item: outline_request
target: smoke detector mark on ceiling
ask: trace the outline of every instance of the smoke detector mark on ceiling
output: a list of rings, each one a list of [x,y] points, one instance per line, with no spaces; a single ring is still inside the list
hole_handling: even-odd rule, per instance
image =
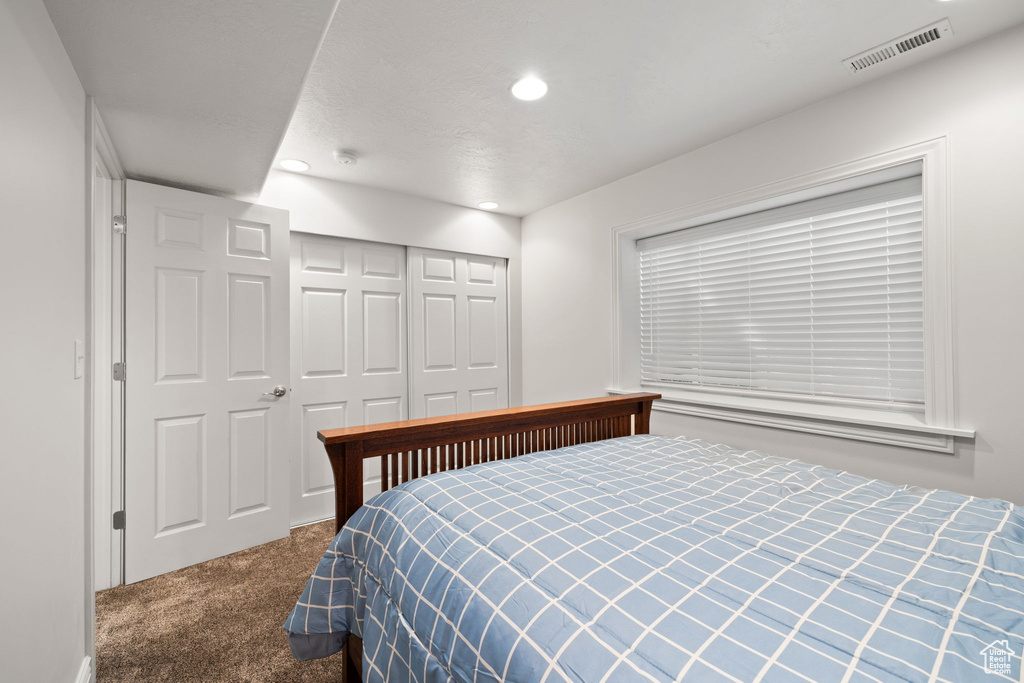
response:
[[[945,19],[895,39],[847,59],[842,63],[854,73],[889,60],[922,46],[953,35],[952,29],[948,19]]]
[[[355,151],[349,150],[336,150],[334,153],[335,159],[339,164],[346,165],[355,165],[358,163],[359,157]]]

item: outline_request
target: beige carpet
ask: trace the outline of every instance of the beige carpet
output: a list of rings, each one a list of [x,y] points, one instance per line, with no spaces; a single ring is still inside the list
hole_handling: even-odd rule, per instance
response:
[[[295,529],[287,538],[131,585],[115,588],[97,593],[97,674],[99,682],[200,681],[275,682],[340,680],[341,656],[301,663],[292,659],[282,625],[333,535],[333,520]]]

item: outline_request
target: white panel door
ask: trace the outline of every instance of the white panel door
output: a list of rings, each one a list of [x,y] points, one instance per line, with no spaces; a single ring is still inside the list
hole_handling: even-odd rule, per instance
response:
[[[505,259],[413,248],[409,248],[411,313],[410,410],[412,418],[440,416],[508,407],[507,292]]]
[[[275,386],[287,387],[289,371],[288,302],[288,214],[284,211],[130,180],[127,186],[128,217],[126,307],[126,582],[134,582],[288,535],[287,449],[289,441],[288,396],[273,396]]]
[[[405,247],[298,233],[291,233],[291,319],[293,358],[291,501],[291,521],[294,525],[334,516],[334,482],[325,449],[316,436],[319,430],[407,419],[408,376],[406,358]],[[380,491],[379,459],[370,459],[364,463],[364,496],[368,498]]]

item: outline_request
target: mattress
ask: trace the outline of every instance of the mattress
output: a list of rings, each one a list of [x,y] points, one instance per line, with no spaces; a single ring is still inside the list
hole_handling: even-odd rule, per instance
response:
[[[305,660],[339,651],[349,632],[363,638],[363,678],[372,681],[917,681],[1020,680],[1020,658],[1024,645],[1024,514],[1010,503],[886,483],[806,463],[689,439],[639,435],[548,451],[419,478],[374,497],[353,516],[329,546],[285,624],[294,656]]]

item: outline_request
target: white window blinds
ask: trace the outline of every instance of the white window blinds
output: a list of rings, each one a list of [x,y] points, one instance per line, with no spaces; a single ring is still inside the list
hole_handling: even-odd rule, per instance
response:
[[[794,397],[811,400],[896,403],[915,409],[924,403],[924,366],[921,177],[917,176],[704,226],[690,228],[639,241],[641,289],[641,375],[643,384]]]

